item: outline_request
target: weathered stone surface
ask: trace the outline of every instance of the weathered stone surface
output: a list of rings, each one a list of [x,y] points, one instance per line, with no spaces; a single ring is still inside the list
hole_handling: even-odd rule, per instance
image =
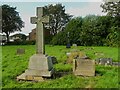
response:
[[[39,77],[35,76],[34,79],[36,81],[43,81],[45,79],[43,77]]]
[[[44,16],[44,11],[43,7],[37,7],[37,17],[31,17],[31,23],[33,24],[37,24],[36,29],[36,35],[37,33],[36,38],[36,53],[39,54],[45,54],[45,50],[44,41],[44,32],[43,28],[44,30],[43,23],[48,23],[49,21],[49,16]]]
[[[55,58],[57,57],[51,56],[52,60],[53,65],[54,64],[58,63],[57,59]]]
[[[120,62],[113,62],[112,65],[115,66],[120,66]]]
[[[24,80],[37,81],[43,81],[45,79],[43,77],[39,76],[30,75],[26,75],[26,73],[21,74],[18,78],[17,76],[17,80]]]
[[[45,57],[45,55],[40,54],[36,54],[32,56],[31,55],[29,63],[28,70],[24,71],[29,75],[43,76],[50,77],[51,76],[53,72],[53,68],[52,59],[50,56]]]
[[[47,56],[40,54],[36,54],[30,57],[30,59],[28,69],[42,70],[48,70],[48,71],[52,69],[53,68],[52,59],[50,56],[45,57]]]
[[[80,52],[75,52],[67,53],[67,63],[73,63],[73,59],[81,58],[84,59],[88,59],[88,58],[84,52],[82,52],[78,51]]]
[[[17,53],[18,55],[25,54],[25,49],[19,48],[18,50],[17,48]]]
[[[25,79],[26,78],[28,80],[33,80],[34,79],[33,75],[26,75]]]
[[[73,44],[72,46],[77,47],[77,44]]]
[[[92,60],[76,59],[74,59],[73,62],[73,73],[76,75],[89,76],[94,76],[95,74],[95,62]]]
[[[96,63],[102,65],[112,65],[112,58],[98,58],[97,60],[96,58]]]
[[[34,80],[34,76],[39,77],[51,77],[51,76],[54,72],[52,61],[52,58],[49,56],[45,57],[45,55],[40,54],[36,54],[30,57],[30,59],[28,69],[25,71],[26,72],[16,78],[19,80]]]

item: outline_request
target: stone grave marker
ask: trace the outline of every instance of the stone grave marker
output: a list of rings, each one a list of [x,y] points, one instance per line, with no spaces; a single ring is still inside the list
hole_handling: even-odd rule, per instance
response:
[[[25,54],[25,49],[19,48],[18,47],[16,54],[18,55]]]
[[[73,44],[72,46],[77,47],[77,44]]]
[[[40,78],[45,77],[51,77],[54,71],[53,67],[52,58],[52,57],[44,55],[45,53],[44,37],[44,27],[43,27],[44,25],[42,24],[47,23],[49,22],[49,18],[48,16],[44,16],[44,8],[42,7],[37,7],[37,17],[31,17],[31,23],[33,24],[37,24],[36,27],[36,35],[37,33],[36,38],[36,54],[34,54],[34,55],[30,57],[28,68],[28,69],[24,71],[26,72],[21,75],[17,77],[17,80],[22,80],[20,79],[27,80],[36,80],[34,81],[44,80]]]
[[[120,66],[120,62],[113,62],[113,64],[111,65],[116,66]]]
[[[97,60],[96,58],[96,63],[102,65],[112,65],[113,61],[112,63],[112,58],[98,58]]]
[[[95,76],[95,61],[94,60],[90,60],[86,59],[88,60],[82,59],[78,58],[80,59],[73,59],[73,72],[75,75],[88,76]]]
[[[67,57],[67,63],[71,63],[69,64],[73,63],[73,59],[81,58],[82,59],[89,59],[88,55],[87,57],[86,54],[84,52],[78,51],[74,51],[72,52],[66,53]]]

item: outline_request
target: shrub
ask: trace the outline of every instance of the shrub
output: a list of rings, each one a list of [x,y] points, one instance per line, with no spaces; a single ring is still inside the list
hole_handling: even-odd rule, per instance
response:
[[[35,45],[36,42],[34,41],[16,41],[12,42],[8,42],[6,45]]]

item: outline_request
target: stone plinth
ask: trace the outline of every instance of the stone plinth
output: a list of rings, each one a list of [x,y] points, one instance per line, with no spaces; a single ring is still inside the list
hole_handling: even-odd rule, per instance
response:
[[[79,59],[74,59],[73,62],[73,73],[76,75],[89,76],[95,76],[95,61],[91,60]]]
[[[32,56],[31,55],[28,67],[28,69],[24,71],[26,72],[21,75],[17,77],[17,80],[33,80],[31,79],[36,80],[36,78],[40,79],[40,77],[51,77],[51,75],[52,75],[54,71],[52,62],[52,58],[50,56],[46,56],[41,54],[36,54]]]

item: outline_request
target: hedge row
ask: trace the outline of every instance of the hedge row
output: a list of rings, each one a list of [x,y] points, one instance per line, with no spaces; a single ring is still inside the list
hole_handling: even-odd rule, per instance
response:
[[[15,41],[13,42],[9,42],[5,44],[7,45],[35,45],[36,41]]]

